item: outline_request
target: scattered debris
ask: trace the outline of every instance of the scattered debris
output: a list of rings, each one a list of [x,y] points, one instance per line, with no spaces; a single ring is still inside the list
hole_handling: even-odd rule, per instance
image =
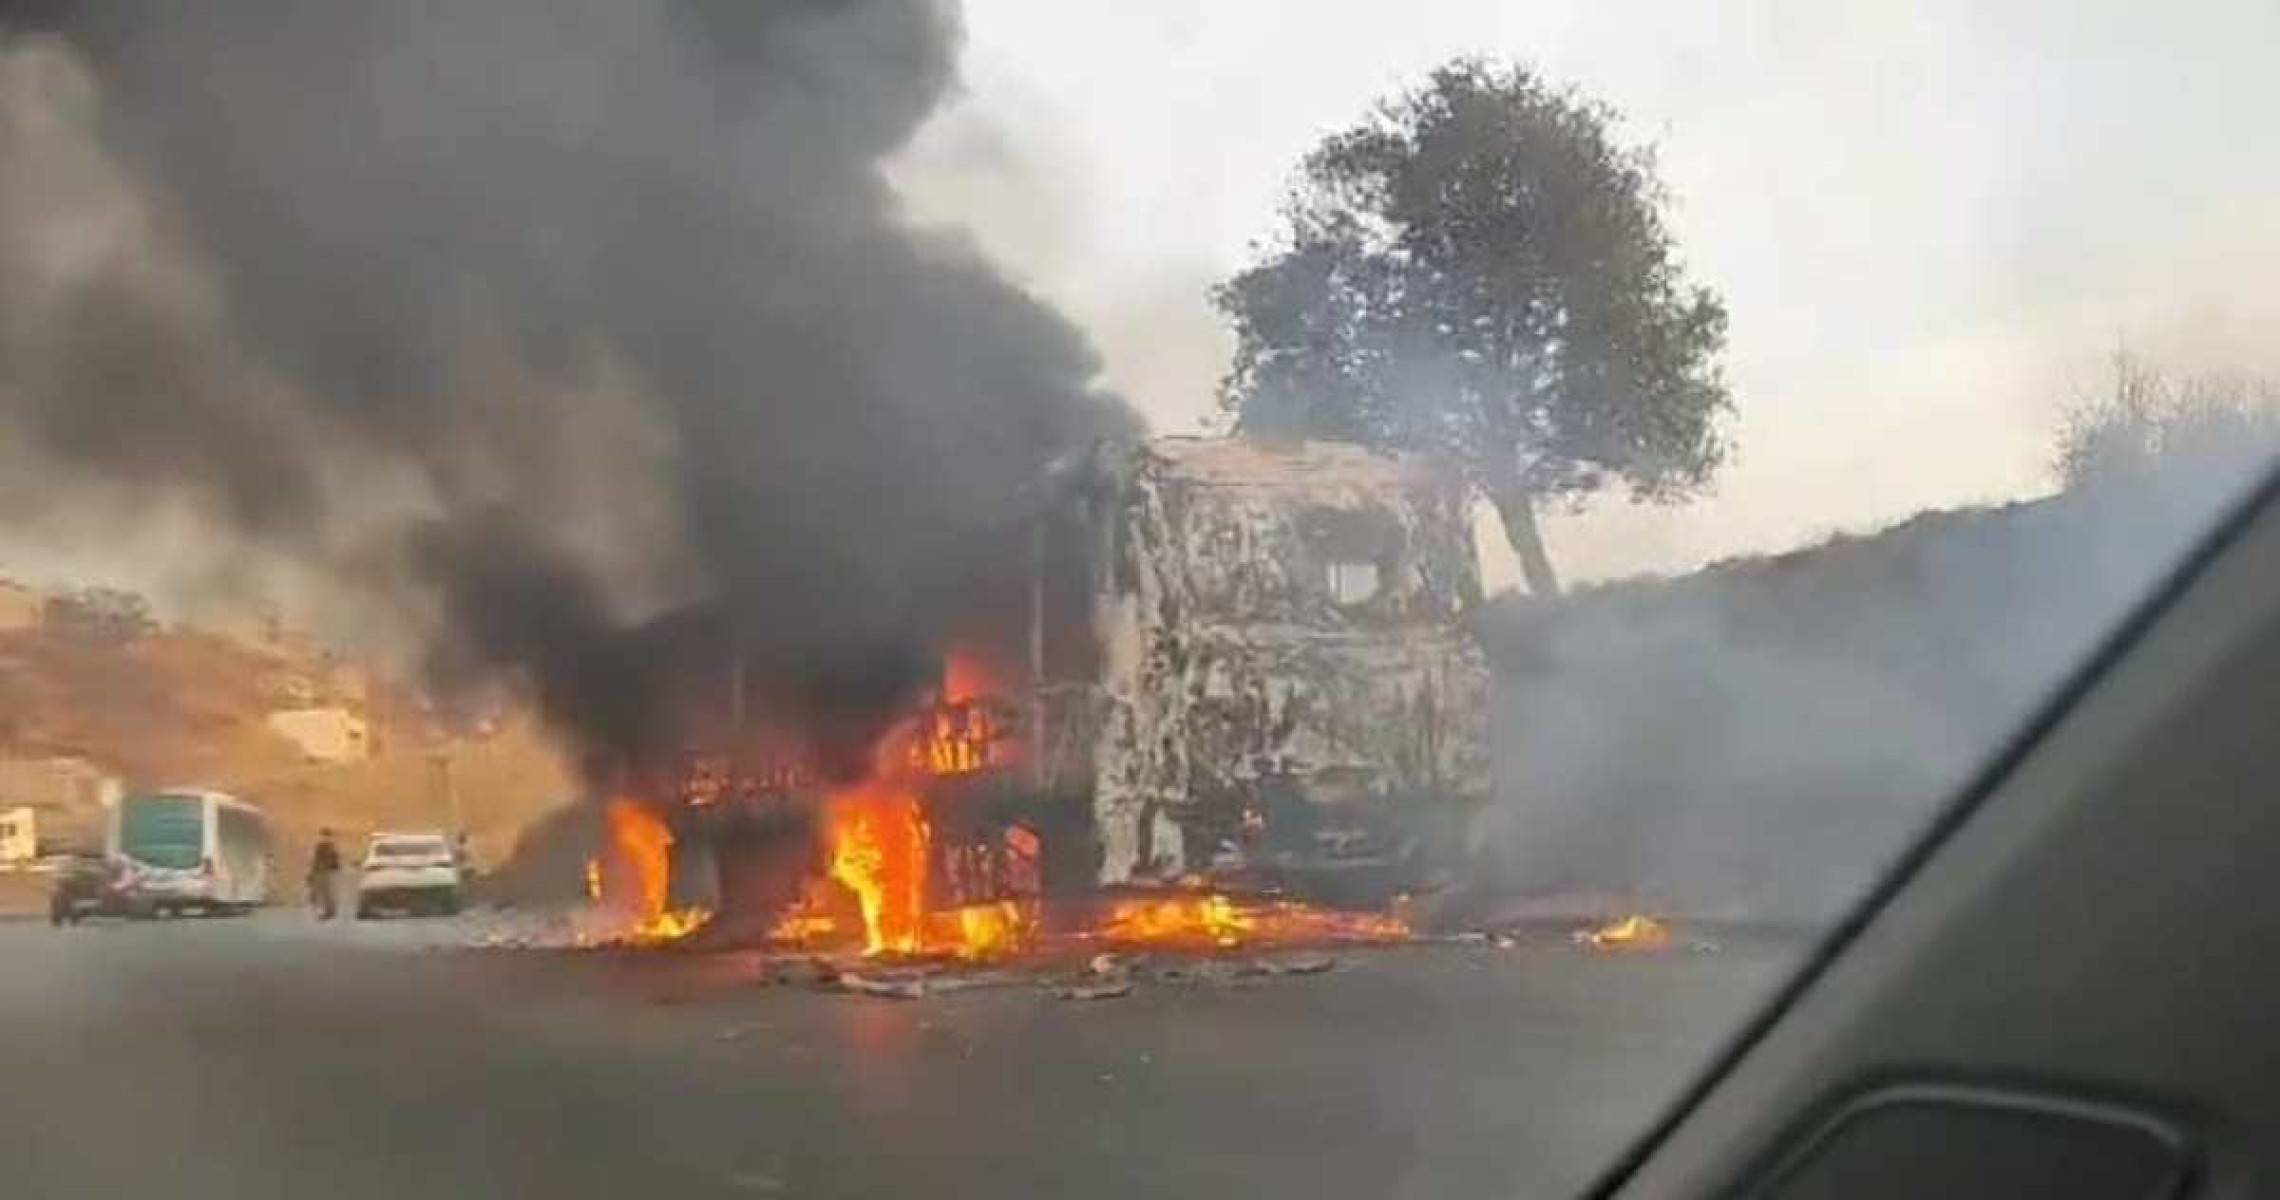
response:
[[[836,985],[841,990],[861,995],[910,1000],[923,999],[928,994],[927,981],[923,975],[903,977],[874,977],[852,972],[841,972],[836,979]]]
[[[804,986],[827,986],[837,982],[841,974],[840,970],[827,960],[810,956],[771,960],[762,968],[761,977],[765,983],[777,985]]]
[[[1337,959],[1324,955],[1290,955],[1274,957],[1147,960],[1134,965],[1130,970],[1130,977],[1175,984],[1226,984],[1271,977],[1323,974],[1335,968]]]
[[[739,964],[735,975],[763,986],[801,986],[844,994],[900,1000],[926,1000],[961,992],[997,988],[1033,987],[1064,1000],[1112,999],[1129,995],[1141,984],[1160,983],[1190,986],[1243,986],[1267,978],[1326,974],[1339,968],[1338,958],[1323,953],[1284,953],[1260,956],[1097,953],[1079,962],[1062,961],[1056,972],[1049,959],[1028,965],[980,966],[947,960],[837,957],[813,954],[755,957]],[[772,1028],[766,1022],[754,1022],[723,1027],[715,1035],[722,1042],[746,1038]],[[669,987],[652,993],[651,1002],[668,1005],[687,1003],[704,991]]]
[[[1189,982],[1192,972],[1189,967],[1177,963],[1155,964],[1144,964],[1137,973],[1142,977],[1150,980],[1174,983]]]
[[[1010,971],[966,971],[932,976],[927,979],[928,994],[945,994],[963,991],[1012,986],[1022,981],[1022,976]]]

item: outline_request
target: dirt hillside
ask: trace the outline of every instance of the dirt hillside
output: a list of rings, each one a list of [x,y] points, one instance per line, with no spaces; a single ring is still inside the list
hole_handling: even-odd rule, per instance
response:
[[[355,675],[354,695],[343,692],[344,664],[328,655],[264,649],[205,632],[159,628],[95,634],[51,622],[40,628],[0,632],[0,756],[11,759],[78,758],[117,774],[128,789],[188,784],[218,787],[260,804],[270,813],[278,840],[277,862],[292,878],[319,826],[340,830],[352,851],[365,832],[379,828],[463,826],[479,864],[504,862],[519,837],[550,811],[574,802],[577,785],[530,716],[509,711],[472,730],[451,730],[430,716],[407,691]],[[266,724],[270,711],[313,705],[341,705],[370,722],[372,757],[359,762],[316,762]]]

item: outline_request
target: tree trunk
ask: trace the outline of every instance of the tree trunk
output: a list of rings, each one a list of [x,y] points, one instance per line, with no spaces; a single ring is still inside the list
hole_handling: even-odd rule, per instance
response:
[[[1509,543],[1517,556],[1530,594],[1542,597],[1558,596],[1560,590],[1558,579],[1543,543],[1534,513],[1533,497],[1527,490],[1512,482],[1489,487],[1489,496],[1503,523]]]

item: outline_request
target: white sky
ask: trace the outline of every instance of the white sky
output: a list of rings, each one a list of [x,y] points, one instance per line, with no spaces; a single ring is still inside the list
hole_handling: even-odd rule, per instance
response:
[[[1616,503],[1550,528],[1555,556],[1578,579],[1668,569],[1879,525],[1918,510],[2046,491],[2049,433],[2063,399],[2094,382],[2117,341],[2177,368],[2280,369],[2280,73],[2280,2],[2257,0],[2158,5],[2132,0],[1672,3],[1607,0],[1145,0],[968,0],[967,96],[937,119],[898,167],[919,216],[964,224],[1016,274],[1083,324],[1102,347],[1110,377],[1166,432],[1192,428],[1208,411],[1227,345],[1202,293],[1268,231],[1286,173],[1318,137],[1357,118],[1374,99],[1456,53],[1517,57],[1620,108],[1632,138],[1657,142],[1678,205],[1672,222],[1696,277],[1723,292],[1733,313],[1727,369],[1737,400],[1739,457],[1710,498],[1684,509],[1641,511]]]

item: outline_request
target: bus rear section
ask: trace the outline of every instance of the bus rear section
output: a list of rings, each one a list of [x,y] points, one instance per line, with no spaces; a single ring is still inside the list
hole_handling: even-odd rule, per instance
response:
[[[121,898],[132,910],[148,916],[194,911],[208,913],[242,911],[269,900],[271,865],[267,823],[260,810],[225,794],[201,791],[167,791],[128,796],[118,803],[111,823],[110,856],[119,868]]]

